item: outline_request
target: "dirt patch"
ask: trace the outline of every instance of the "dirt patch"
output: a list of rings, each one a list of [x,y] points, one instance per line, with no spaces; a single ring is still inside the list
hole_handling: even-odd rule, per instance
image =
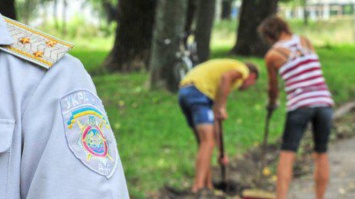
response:
[[[261,165],[260,161],[261,153],[265,150],[261,147],[252,148],[243,155],[232,158],[227,169],[227,188],[221,191],[216,191],[216,196],[210,198],[236,198],[241,197],[243,190],[251,188],[257,188],[269,191],[274,192],[276,179],[276,166],[279,152],[280,140],[275,143],[267,146],[265,157],[265,166]],[[313,142],[309,129],[302,141],[296,162],[294,166],[294,177],[297,178],[309,174],[313,171],[312,164],[312,160]],[[333,130],[331,136],[331,142],[352,137],[355,136],[355,112],[354,110],[335,118]],[[188,190],[177,190],[171,187],[163,187],[160,191],[149,198],[164,199],[197,198],[196,195],[191,195]],[[218,167],[213,167],[213,179],[216,190],[221,189],[220,168]]]

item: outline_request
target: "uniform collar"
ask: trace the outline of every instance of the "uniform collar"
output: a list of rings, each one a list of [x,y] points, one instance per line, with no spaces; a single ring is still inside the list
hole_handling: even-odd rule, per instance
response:
[[[0,45],[10,45],[14,43],[14,39],[11,36],[7,29],[7,26],[5,21],[2,15],[0,13]]]

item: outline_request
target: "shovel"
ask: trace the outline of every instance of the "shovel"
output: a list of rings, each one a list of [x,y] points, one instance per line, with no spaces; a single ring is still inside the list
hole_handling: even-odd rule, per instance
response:
[[[261,185],[262,173],[264,166],[265,168],[266,162],[266,157],[268,139],[269,131],[269,125],[271,117],[273,112],[272,110],[268,110],[267,115],[265,121],[264,138],[263,136],[262,150],[260,158],[261,166],[260,165],[259,177],[258,182],[259,186]],[[242,195],[243,195],[243,199],[273,199],[275,198],[275,194],[263,190],[257,189],[254,189],[250,190],[245,190]]]
[[[221,170],[221,178],[222,180],[223,181],[214,183],[214,187],[219,190],[220,190],[227,194],[238,194],[241,188],[240,184],[234,181],[230,180],[227,179],[227,170],[226,165],[222,164],[220,164]],[[222,120],[218,120],[217,125],[219,126],[216,128],[217,134],[218,132],[219,143],[220,159],[223,159],[225,156],[224,146],[223,129]]]
[[[270,120],[272,116],[273,110],[269,110],[268,109],[267,114],[265,121],[264,135],[263,140],[262,147],[262,151],[260,159],[261,165],[260,172],[260,176],[259,181],[262,175],[262,171],[265,166],[266,162],[267,145],[268,141],[269,129]]]
[[[225,157],[224,150],[224,146],[223,129],[222,122],[220,119],[218,122],[219,133],[220,149],[220,159],[223,159]],[[220,164],[221,166],[221,178],[222,176],[221,189],[223,190],[227,190],[228,184],[227,185],[226,172],[226,165],[222,164]]]

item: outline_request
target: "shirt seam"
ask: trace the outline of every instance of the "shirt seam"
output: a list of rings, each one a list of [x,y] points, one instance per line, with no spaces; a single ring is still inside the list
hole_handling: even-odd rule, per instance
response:
[[[28,98],[28,100],[25,106],[23,113],[21,115],[21,124],[23,121],[23,117],[26,112],[27,112],[28,108],[29,105],[32,100],[33,97],[36,92],[41,84],[45,76],[47,71],[45,71],[42,76],[40,80],[33,90],[33,91]]]

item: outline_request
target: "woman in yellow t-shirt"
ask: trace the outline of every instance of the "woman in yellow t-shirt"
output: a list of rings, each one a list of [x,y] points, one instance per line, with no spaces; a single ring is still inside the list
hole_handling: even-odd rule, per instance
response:
[[[198,153],[196,159],[196,164],[195,181],[191,191],[195,193],[204,188],[213,189],[210,164],[215,144],[215,134],[214,132],[215,120],[223,120],[227,119],[226,103],[227,97],[231,90],[245,90],[250,86],[254,85],[258,77],[258,69],[253,63],[244,63],[231,59],[214,59],[198,65],[186,75],[186,77],[180,82],[179,99],[179,103],[189,125],[195,134],[198,144]],[[228,158],[219,159],[219,164],[227,164]]]

